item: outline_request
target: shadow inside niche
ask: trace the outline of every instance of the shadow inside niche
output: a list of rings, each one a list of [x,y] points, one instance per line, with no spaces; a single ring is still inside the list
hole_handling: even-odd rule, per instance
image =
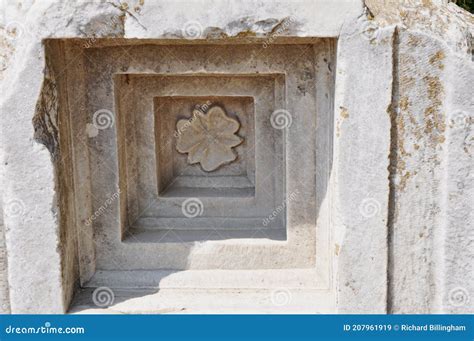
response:
[[[223,243],[240,239],[253,239],[251,243],[273,242],[278,243],[287,242],[287,229],[291,229],[287,221],[283,224],[283,231],[274,232],[260,228],[244,230],[234,230],[215,231],[207,220],[204,224],[190,227],[200,229],[203,225],[212,227],[207,231],[190,229],[186,230],[178,230],[174,229],[162,230],[140,226],[130,226],[128,230],[122,230],[123,236],[122,242],[127,248],[137,250],[141,254],[148,250],[152,256],[156,250],[151,248],[151,244],[183,244],[180,250],[179,256],[183,260],[179,266],[181,270],[162,272],[163,276],[153,285],[154,289],[147,288],[133,289],[118,288],[113,290],[114,299],[110,309],[103,310],[120,312],[121,307],[131,307],[137,312],[151,311],[156,313],[177,312],[184,310],[179,305],[169,304],[165,308],[159,304],[161,295],[160,284],[169,276],[196,267],[192,257],[205,251],[214,251],[218,248],[227,250],[228,246]],[[303,173],[311,178],[310,186],[305,185],[304,178],[298,179],[303,184],[296,188],[309,197],[311,202],[306,202],[297,210],[291,213],[295,216],[301,215],[307,217],[300,220],[302,225],[307,225],[316,230],[319,223],[320,212],[324,204],[328,202],[329,182],[333,159],[332,143],[334,127],[334,112],[332,103],[324,108],[314,109],[314,116],[310,117],[312,125],[316,120],[314,136],[310,137],[309,141],[314,142],[315,168],[314,173],[311,165],[311,172]],[[91,284],[91,288],[81,288],[73,300],[71,312],[84,312],[90,309],[100,309],[99,294]],[[283,168],[288,166],[284,163],[293,162],[292,168],[303,167],[306,163],[298,159],[297,150],[306,146],[293,147],[303,141],[298,140],[290,142],[293,144],[292,155],[282,155]],[[286,219],[287,205],[295,189],[288,189],[287,181],[283,181],[285,196],[281,205],[282,211],[278,213]],[[116,131],[112,129],[108,132],[112,138],[105,138],[105,133],[99,136],[109,143],[112,150],[117,147],[111,142],[115,137]],[[179,208],[173,200],[181,195],[181,192],[168,194],[167,202],[172,202],[170,209]],[[333,98],[334,92],[334,84],[331,84],[326,94],[319,94],[317,100],[322,97]],[[331,70],[330,61],[324,60],[327,65],[316,65],[316,70]],[[294,129],[300,129],[301,125],[298,121],[298,113],[293,113]],[[122,126],[125,134],[129,128],[128,123],[117,120],[116,127]],[[229,261],[215,262],[229,267]],[[174,225],[178,226],[187,219],[181,219]],[[250,249],[247,245],[241,249],[243,253]],[[91,148],[99,145],[97,138]],[[287,180],[291,175],[283,172]],[[308,91],[312,87],[307,86],[304,92]],[[207,193],[207,197],[212,197],[213,193]],[[192,222],[198,224],[200,220],[196,219]],[[96,291],[96,302],[92,299]],[[212,244],[221,240],[222,244]],[[106,291],[102,296],[107,299]],[[203,244],[208,244],[208,248],[203,247]],[[98,51],[100,49],[95,49],[90,53]],[[323,64],[323,60],[315,62]],[[130,81],[130,77],[122,81]],[[313,214],[307,214],[310,210]],[[227,227],[219,224],[219,227]],[[218,253],[212,253],[213,257]],[[296,163],[301,161],[301,165]],[[327,215],[327,211],[322,216]],[[257,222],[261,224],[261,219]],[[166,249],[170,245],[165,245]],[[166,222],[170,222],[169,218]]]
[[[128,313],[141,314],[150,313],[159,314],[184,312],[186,309],[183,307],[170,308],[172,307],[164,307],[159,297],[159,289],[111,289],[107,287],[99,287],[97,288],[87,288],[79,289],[72,302],[68,314],[115,314]]]

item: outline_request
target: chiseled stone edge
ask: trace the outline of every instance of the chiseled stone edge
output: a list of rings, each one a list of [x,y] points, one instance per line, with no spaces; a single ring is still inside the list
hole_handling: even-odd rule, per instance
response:
[[[394,27],[379,29],[373,37],[366,35],[366,22],[364,18],[345,23],[339,39],[338,46],[335,104],[335,128],[334,157],[332,181],[335,188],[333,216],[335,220],[337,252],[337,304],[339,313],[386,313],[387,273],[387,224],[389,191],[388,172],[390,145],[390,121],[389,110],[392,98],[392,47]]]
[[[5,314],[10,313],[10,302],[9,298],[8,277],[8,259],[6,250],[5,239],[5,227],[3,221],[3,210],[1,196],[0,192],[0,314]]]
[[[472,144],[465,138],[472,135],[472,117],[473,109],[468,89],[474,78],[472,58],[472,37],[474,33],[474,16],[451,3],[431,1],[419,2],[380,2],[367,0],[369,27],[396,25],[398,29],[395,43],[394,102],[391,109],[392,119],[391,189],[389,213],[389,241],[388,294],[387,308],[389,313],[434,313],[449,312],[464,313],[474,311],[474,282],[472,275],[473,251],[467,246],[473,243],[473,236],[469,231],[473,225],[471,202],[473,195],[474,182],[468,175],[472,170]]]

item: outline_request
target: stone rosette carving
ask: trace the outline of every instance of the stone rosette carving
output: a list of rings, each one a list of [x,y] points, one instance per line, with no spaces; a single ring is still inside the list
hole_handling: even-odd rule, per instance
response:
[[[240,129],[240,123],[235,119],[228,116],[223,108],[219,106],[214,106],[210,108],[206,114],[198,110],[193,110],[193,116],[189,119],[182,119],[177,122],[177,150],[181,153],[188,153],[188,164],[194,164],[199,163],[204,170],[208,172],[214,171],[224,164],[230,163],[236,159],[238,155],[231,149],[243,143],[243,139],[235,134]]]

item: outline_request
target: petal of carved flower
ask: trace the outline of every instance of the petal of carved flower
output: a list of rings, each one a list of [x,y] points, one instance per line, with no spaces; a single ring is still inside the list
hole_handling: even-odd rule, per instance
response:
[[[201,143],[194,146],[194,147],[189,150],[188,157],[188,162],[191,164],[199,163],[200,161],[206,157],[206,153],[208,152],[209,147],[207,143]]]
[[[227,116],[225,112],[221,107],[216,106],[211,108],[207,114],[209,122],[209,129],[213,131],[219,132],[221,134],[233,134],[239,129],[240,125],[236,120]]]
[[[179,152],[185,153],[189,151],[198,144],[203,143],[206,138],[206,136],[198,132],[201,130],[196,129],[196,124],[194,124],[194,121],[188,120],[184,120],[179,120],[177,124],[178,138],[177,144],[177,148]]]
[[[212,171],[216,169],[223,164],[228,163],[236,159],[236,155],[231,148],[221,144],[216,143],[210,144],[204,154],[207,154],[206,157],[203,157],[200,162],[202,167],[205,171]]]
[[[234,135],[220,135],[216,137],[219,142],[225,145],[232,147],[239,145],[239,144],[244,140],[238,136]]]

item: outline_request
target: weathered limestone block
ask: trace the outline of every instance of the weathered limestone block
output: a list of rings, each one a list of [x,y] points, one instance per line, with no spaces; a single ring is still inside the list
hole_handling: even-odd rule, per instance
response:
[[[466,183],[472,164],[472,145],[468,137],[472,132],[472,96],[466,93],[473,78],[472,49],[474,26],[474,17],[452,4],[439,6],[431,2],[422,7],[415,3],[407,3],[402,6],[395,1],[382,8],[378,1],[366,1],[376,23],[398,25],[394,41],[395,61],[393,83],[392,128],[391,173],[390,179],[391,203],[389,222],[390,261],[389,268],[389,309],[394,313],[427,313],[473,311],[474,306],[472,301],[474,278],[471,269],[473,253],[468,251],[467,243],[472,242],[472,218],[465,208],[462,232],[454,218],[446,218],[455,214],[451,205],[454,200],[456,207],[467,205],[472,207],[473,198],[472,183],[462,190],[462,195],[455,199],[451,193],[452,183]],[[466,140],[453,149],[453,144],[459,129],[464,130]],[[465,173],[456,172],[460,167]],[[454,157],[460,153],[463,157]]]
[[[9,289],[8,286],[8,271],[7,262],[8,262],[5,243],[5,234],[3,220],[3,213],[2,204],[0,200],[0,305],[0,313],[5,314],[10,313]]]
[[[336,92],[335,115],[335,157],[333,178],[335,183],[336,206],[342,208],[335,217],[339,226],[337,242],[340,246],[338,267],[339,295],[339,311],[344,313],[369,312],[382,313],[386,311],[387,294],[386,290],[388,257],[386,246],[387,235],[389,158],[390,142],[390,118],[388,112],[392,99],[393,27],[379,29],[376,36],[370,39],[360,34],[367,28],[363,19],[347,23],[343,28],[339,42],[338,69],[336,84],[358,84],[358,92],[342,90]],[[359,184],[348,191],[355,183]],[[375,124],[377,130],[372,129]]]
[[[472,88],[474,77],[472,56],[474,16],[445,1],[318,0],[293,2],[209,0],[172,3],[166,1],[94,2],[47,1],[30,3],[7,2],[0,26],[2,96],[0,100],[0,306],[1,312],[32,313],[94,312],[97,307],[123,312],[149,312],[434,313],[474,313],[473,199],[472,154],[473,115]]]

